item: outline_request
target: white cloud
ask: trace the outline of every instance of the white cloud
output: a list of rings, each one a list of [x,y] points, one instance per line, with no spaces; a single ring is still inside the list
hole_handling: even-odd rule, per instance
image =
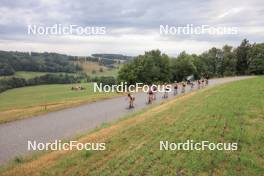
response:
[[[237,8],[232,8],[229,10],[228,10],[225,12],[219,15],[218,18],[222,18],[226,17],[230,16],[229,17],[233,15],[237,14],[243,10],[243,7],[235,7]]]

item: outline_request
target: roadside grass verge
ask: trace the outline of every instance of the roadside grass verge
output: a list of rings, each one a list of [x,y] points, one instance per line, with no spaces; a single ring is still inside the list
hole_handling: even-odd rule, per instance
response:
[[[105,142],[107,147],[107,151],[65,151],[51,152],[38,158],[38,159],[20,164],[10,168],[1,174],[6,175],[119,175],[232,175],[263,175],[264,171],[264,150],[263,146],[264,140],[264,76],[250,79],[243,80],[215,87],[212,89],[205,89],[193,92],[141,112],[117,123],[89,134],[80,138],[79,142]],[[159,151],[159,141],[184,142],[189,139],[199,142],[203,140],[207,140],[211,142],[238,142],[238,151],[232,151]]]
[[[115,124],[134,117],[134,116],[142,114],[143,112],[160,105],[162,103],[155,103],[151,105],[149,105],[149,106],[137,111],[133,111],[130,113],[126,115],[121,118],[111,122],[104,123],[91,130],[81,132],[70,138],[64,139],[61,141],[64,143],[69,143],[69,141],[73,141],[71,140],[77,141],[85,137],[101,130],[104,128],[107,128],[111,126],[111,125],[115,125]],[[23,163],[30,162],[39,158],[44,155],[53,152],[49,150],[50,151],[37,151],[33,152],[30,154],[25,156],[19,155],[17,156],[12,160],[7,163],[0,166],[0,174],[1,176],[1,172],[16,167],[21,164]],[[86,155],[90,154],[90,151],[88,151],[87,150]]]

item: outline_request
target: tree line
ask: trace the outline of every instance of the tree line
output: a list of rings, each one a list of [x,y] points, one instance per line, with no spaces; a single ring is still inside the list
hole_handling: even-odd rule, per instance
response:
[[[127,56],[119,54],[92,54],[93,57],[100,58],[104,58],[112,60],[118,59],[119,60],[128,60],[133,58],[131,56]]]
[[[83,78],[83,76],[76,76],[65,74],[58,74],[60,75],[52,74],[48,74],[44,75],[36,77],[29,79],[22,78],[18,77],[13,77],[4,79],[0,79],[0,92],[2,92],[9,89],[22,87],[29,86],[37,85],[50,84],[62,84],[75,83],[80,82]]]
[[[218,77],[240,75],[250,75],[252,74],[257,75],[264,74],[264,43],[255,44],[250,44],[248,40],[244,39],[238,47],[234,48],[228,45],[225,45],[221,48],[216,48],[214,47],[199,55],[193,54],[188,54],[185,52],[180,53],[176,58],[172,58],[165,54],[163,54],[158,50],[154,50],[147,52],[143,55],[139,55],[129,62],[124,65],[120,70],[118,74],[118,82],[125,81],[129,84],[135,84],[136,82],[140,82],[150,84],[156,82],[171,82],[184,80],[188,76],[193,75],[197,79],[207,76],[212,77]]]
[[[74,73],[83,69],[80,66],[75,64],[71,61],[70,60],[71,56],[55,53],[48,53],[46,52],[42,53],[30,52],[32,53],[24,52],[23,52],[1,51],[0,52],[0,76],[3,76],[12,75],[17,71],[28,71],[49,72],[61,72]]]
[[[65,74],[47,74],[29,79],[27,79],[19,77],[13,77],[0,79],[0,93],[10,89],[22,87],[38,85],[53,84],[70,84],[75,83],[90,82],[94,82],[101,83],[105,85],[107,84],[111,85],[116,83],[116,79],[114,77],[110,76],[91,77],[88,75],[84,73],[80,73],[80,74],[73,75]]]

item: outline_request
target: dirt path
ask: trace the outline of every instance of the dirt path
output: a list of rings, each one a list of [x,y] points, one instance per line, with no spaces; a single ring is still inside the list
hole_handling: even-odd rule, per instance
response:
[[[72,137],[78,134],[94,128],[104,123],[113,121],[127,114],[141,109],[147,106],[146,101],[147,97],[145,93],[137,93],[136,98],[135,109],[131,110],[127,110],[127,103],[124,97],[119,97],[107,100],[99,101],[91,104],[83,105],[78,107],[66,109],[51,113],[17,121],[4,124],[0,124],[0,165],[14,158],[15,156],[28,154],[27,145],[28,140],[32,141],[43,142],[43,143]],[[229,78],[213,79],[209,81],[210,86],[217,85],[233,81],[249,78],[250,77],[231,77]],[[156,103],[162,102],[161,94],[159,94]],[[172,92],[168,97],[173,98]],[[187,87],[187,92],[189,92],[191,88]]]

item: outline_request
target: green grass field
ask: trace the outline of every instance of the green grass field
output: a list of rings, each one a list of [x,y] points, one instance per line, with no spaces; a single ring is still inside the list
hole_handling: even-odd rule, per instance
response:
[[[53,73],[55,72],[39,72],[23,71],[16,71],[14,75],[10,76],[0,76],[0,79],[13,77],[13,76],[22,78],[26,79],[30,79],[36,77],[42,76],[48,74],[63,74],[74,75],[77,73],[71,73],[59,72]]]
[[[5,173],[5,175],[102,175],[215,175],[262,176],[264,171],[264,77],[250,79],[222,85],[212,89],[205,89],[194,92],[167,102],[163,104],[126,118],[110,126],[87,135],[79,139],[80,142],[105,142],[107,147],[107,151],[93,151],[53,152],[44,155],[32,161],[21,163],[10,168]],[[207,140],[211,142],[238,142],[238,151],[159,151],[159,141],[184,142],[189,139],[196,141]]]
[[[82,104],[90,102],[115,96],[117,94],[111,93],[98,93],[94,94],[92,91],[92,84],[82,83],[82,85],[87,89],[84,91],[71,91],[70,88],[75,85],[70,84],[60,85],[45,85],[28,87],[13,89],[0,93],[0,123],[2,123],[20,119],[48,112]],[[20,77],[25,79],[29,79],[47,74],[66,74],[61,72],[56,73],[46,72],[37,72],[17,71],[14,76],[16,77]],[[101,76],[112,76],[117,77],[118,69],[105,70],[106,69],[102,72],[97,71],[96,74],[88,73],[90,77]],[[5,78],[11,77],[13,76],[1,76],[0,79]],[[66,73],[73,76],[79,73],[77,73]],[[99,65],[95,63],[94,65],[99,67]]]
[[[46,74],[58,74],[56,75],[62,74],[75,75],[75,73],[71,73],[59,72],[54,73],[50,72],[37,72],[21,71],[17,71],[15,74],[16,77],[21,77],[26,79],[30,79],[36,77],[42,76]]]
[[[24,79],[29,79],[40,76],[47,74],[49,73],[47,72],[31,72],[27,71],[29,72],[25,71],[17,71],[16,73],[15,71],[15,76],[17,77],[26,78]]]
[[[95,74],[88,74],[92,77],[99,76],[97,77],[104,76],[110,76],[117,77],[119,69],[112,69],[108,70],[105,70],[102,72],[97,71]]]
[[[90,102],[95,101],[101,99],[108,98],[117,94],[113,93],[94,93],[92,83],[83,83],[81,84],[66,84],[44,85],[27,87],[19,88],[8,90],[0,94],[0,123],[15,120],[18,118],[22,118],[27,116],[34,115],[41,113],[49,112],[51,110],[58,109],[69,106],[74,105],[78,105],[85,102]],[[85,86],[85,90],[79,91],[74,91],[70,88],[77,85]]]
[[[105,66],[99,65],[99,63],[95,62],[91,62],[81,63],[77,62],[78,64],[82,66],[84,72],[88,74],[89,76],[94,77],[106,76],[110,76],[117,77],[117,76],[119,69],[117,68],[111,68],[113,69],[108,68]],[[100,72],[100,69],[103,69],[103,72]],[[121,64],[117,66],[119,66],[119,67],[123,65]],[[95,71],[95,73],[92,72]]]
[[[22,78],[26,79],[30,79],[36,77],[42,76],[46,74],[67,74],[63,72],[51,73],[53,72],[38,72],[22,71],[18,71],[14,73],[16,74],[12,76],[0,76],[0,79],[13,77],[13,76]],[[97,70],[96,73],[92,74],[91,72],[87,72],[88,75],[92,77],[109,76],[117,77],[117,76],[119,69],[107,69],[105,68],[103,72],[101,72]],[[76,73],[66,73],[69,75],[76,75]]]

